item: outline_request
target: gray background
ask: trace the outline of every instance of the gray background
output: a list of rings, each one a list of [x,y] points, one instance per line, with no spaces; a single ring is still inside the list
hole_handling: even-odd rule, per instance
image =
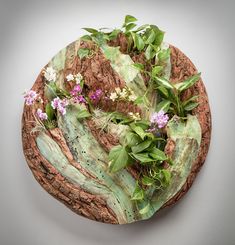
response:
[[[235,245],[235,220],[234,173],[235,169],[234,150],[234,75],[234,6],[233,1],[132,1],[45,1],[0,1],[0,69],[1,73],[0,90],[1,120],[0,135],[1,139],[0,186],[0,245],[39,245],[48,244],[52,245],[95,244],[137,244],[214,245]],[[76,215],[46,193],[34,179],[26,164],[22,151],[21,138],[21,116],[23,105],[22,92],[31,87],[39,71],[49,60],[52,56],[69,43],[78,38],[83,33],[81,27],[119,27],[125,14],[131,14],[137,17],[140,23],[155,23],[166,31],[166,40],[180,48],[190,57],[201,72],[209,95],[213,118],[213,132],[211,146],[206,163],[188,194],[175,207],[161,212],[150,220],[129,225],[117,226],[107,225],[91,221]]]

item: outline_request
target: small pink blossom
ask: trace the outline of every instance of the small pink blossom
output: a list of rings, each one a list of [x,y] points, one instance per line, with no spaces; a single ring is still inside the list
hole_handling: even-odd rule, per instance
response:
[[[166,126],[167,123],[169,118],[167,114],[165,114],[163,110],[158,111],[160,112],[156,112],[152,114],[150,121],[153,124],[155,124],[159,127],[157,128],[162,128]]]
[[[80,93],[81,93],[82,89],[80,85],[78,84],[74,86],[73,90],[70,91],[70,94],[75,97],[76,96]]]
[[[91,100],[96,101],[98,101],[101,97],[103,93],[101,89],[97,89],[96,91],[89,96]]]
[[[74,102],[77,103],[81,103],[79,104],[83,103],[86,103],[86,101],[84,97],[85,96],[80,95],[76,97],[74,97]]]
[[[54,99],[51,103],[52,108],[54,109],[58,109],[59,112],[63,115],[67,114],[66,113],[66,107],[68,104],[68,100],[66,99],[61,100],[61,99],[57,97],[57,98]]]
[[[25,101],[26,105],[32,105],[36,99],[38,95],[35,91],[31,90],[27,92],[26,92],[24,96]]]
[[[37,113],[36,111],[38,118],[39,116],[39,119],[43,120],[47,120],[48,118],[47,114],[45,113],[43,113],[41,109],[37,109]]]

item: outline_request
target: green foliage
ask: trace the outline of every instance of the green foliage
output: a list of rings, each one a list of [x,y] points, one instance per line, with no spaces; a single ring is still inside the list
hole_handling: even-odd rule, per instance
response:
[[[116,172],[125,167],[131,162],[131,160],[127,150],[125,146],[118,145],[118,146],[113,147],[110,152],[109,155],[110,164],[109,167],[110,172],[112,173]]]
[[[51,121],[55,119],[56,118],[56,114],[54,109],[52,108],[51,103],[48,103],[46,106],[45,111],[47,115],[49,121],[50,120]]]
[[[77,115],[77,119],[79,120],[87,118],[91,116],[91,115],[87,109],[83,109],[79,111]]]
[[[173,115],[177,115],[181,117],[185,117],[188,113],[198,106],[198,102],[196,102],[198,98],[198,96],[194,96],[189,98],[185,101],[182,101],[182,92],[194,85],[200,78],[200,73],[195,75],[194,75],[181,82],[174,85],[165,79],[157,76],[152,76],[152,79],[155,83],[160,94],[162,98],[162,100],[157,106],[157,111],[161,110],[161,108],[165,112],[171,113]]]
[[[91,53],[90,49],[84,48],[80,48],[77,53],[80,59],[85,58],[83,57],[88,57]]]
[[[139,186],[138,182],[136,182],[135,190],[134,191],[131,198],[133,200],[137,200],[139,201],[144,199],[145,194],[143,189]]]

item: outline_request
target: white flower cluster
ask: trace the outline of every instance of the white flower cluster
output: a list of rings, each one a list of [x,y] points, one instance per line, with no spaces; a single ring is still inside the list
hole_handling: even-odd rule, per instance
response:
[[[126,88],[120,89],[119,87],[115,88],[115,90],[116,91],[111,93],[109,98],[113,101],[120,99],[131,101],[135,101],[137,98],[137,97],[134,93],[134,91],[129,88],[124,87]]]
[[[43,72],[45,79],[49,82],[55,82],[56,80],[56,72],[53,67],[47,67]]]
[[[69,73],[66,77],[66,79],[69,83],[69,81],[74,81],[77,83],[75,84],[80,84],[81,80],[82,82],[83,76],[79,73],[78,73],[75,75],[74,75],[70,73],[70,75]]]

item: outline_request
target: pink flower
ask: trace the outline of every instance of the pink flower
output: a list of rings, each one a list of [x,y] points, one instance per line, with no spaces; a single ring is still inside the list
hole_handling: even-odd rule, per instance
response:
[[[26,92],[24,96],[25,101],[26,105],[32,105],[36,99],[38,95],[35,91],[31,90],[27,92]]]
[[[82,90],[80,85],[78,83],[77,86],[76,84],[71,92],[70,90],[70,94],[75,97],[76,96],[77,96],[79,92],[80,94]]]
[[[159,127],[157,128],[161,128],[165,127],[169,119],[168,115],[163,112],[165,111],[161,110],[158,112],[156,112],[152,114],[150,121],[153,124],[155,124]]]
[[[61,100],[61,99],[57,97],[57,98],[54,99],[51,103],[52,108],[54,109],[58,109],[59,112],[63,115],[67,114],[66,113],[66,107],[68,104],[68,100],[66,99]]]
[[[102,94],[103,93],[101,89],[97,89],[96,91],[89,96],[91,100],[96,101],[97,101],[101,98]]]
[[[74,97],[74,102],[77,103],[81,103],[79,104],[83,103],[86,103],[86,101],[84,97],[85,96],[80,95],[76,97]]]
[[[39,119],[43,120],[47,120],[48,118],[47,114],[45,113],[43,113],[41,109],[37,109],[37,113],[36,111],[38,118],[39,116]]]

